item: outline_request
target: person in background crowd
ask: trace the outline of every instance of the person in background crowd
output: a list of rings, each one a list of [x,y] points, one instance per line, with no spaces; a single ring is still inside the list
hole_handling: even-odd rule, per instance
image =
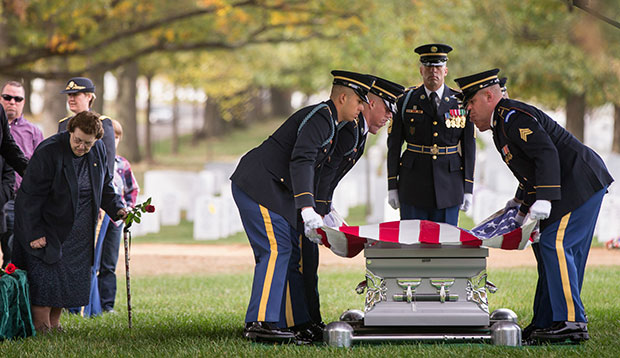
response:
[[[297,111],[260,145],[243,156],[231,178],[233,196],[255,256],[256,263],[250,300],[245,319],[244,338],[257,341],[309,343],[310,339],[295,335],[311,322],[305,297],[303,278],[300,269],[300,233],[304,233],[311,239],[321,241],[316,230],[324,225],[322,217],[315,211],[316,204],[314,198],[321,170],[332,154],[336,144],[339,123],[354,121],[368,100],[366,96],[374,80],[364,75],[346,71],[332,71],[334,79],[330,100]]]
[[[96,98],[94,84],[89,78],[83,77],[73,77],[67,83],[66,88],[60,92],[67,95],[67,104],[71,112],[75,114],[85,111],[89,111]],[[100,119],[102,122],[104,133],[101,139],[106,149],[107,163],[110,174],[114,173],[114,160],[116,152],[113,126],[110,118],[101,114]],[[98,224],[100,228],[98,232],[98,237],[104,238],[108,225],[104,223],[110,222],[110,218],[101,210],[99,215]],[[73,116],[67,116],[59,121],[58,126],[58,132],[65,131],[68,122]],[[81,312],[80,307],[73,307],[68,309],[71,313],[77,314]],[[93,314],[99,314],[98,310],[93,310]],[[96,259],[93,263],[97,263]]]
[[[443,44],[427,44],[414,49],[420,56],[420,65],[419,70],[424,82],[423,86],[410,88],[397,103],[398,113],[388,130],[388,203],[395,209],[400,208],[400,216],[402,220],[412,219],[429,220],[457,225],[459,210],[467,211],[472,206],[475,153],[474,125],[466,119],[465,110],[461,107],[455,95],[459,93],[444,84],[448,70],[446,65],[451,47]],[[402,150],[403,142],[406,142],[406,150]]]
[[[26,101],[25,89],[21,83],[16,81],[7,81],[1,89],[0,102],[5,110],[11,134],[23,153],[25,157],[29,159],[38,145],[43,139],[43,134],[39,127],[33,124],[23,117],[23,111]],[[14,199],[12,194],[4,204],[4,212],[6,216],[6,231],[0,235],[3,249],[3,265],[7,264],[10,260],[13,237],[14,210]],[[14,192],[18,190],[22,180],[21,175],[15,175],[14,186]]]
[[[123,220],[117,221],[110,221],[102,245],[101,258],[100,265],[98,269],[98,277],[99,293],[103,312],[114,313],[114,308],[116,292],[116,277],[115,272],[118,260],[120,243],[124,224]],[[116,193],[119,195],[124,206],[131,209],[135,206],[139,189],[137,182],[132,172],[130,164],[124,157],[116,154],[113,181],[113,185]],[[115,142],[116,150],[123,136],[123,130],[121,124],[116,120],[112,119],[112,123],[114,128]]]
[[[103,128],[98,114],[86,111],[75,115],[67,124],[67,130],[56,134],[41,142],[34,153],[15,200],[15,228],[14,261],[17,266],[27,271],[30,288],[30,298],[35,329],[39,332],[46,332],[52,329],[60,330],[60,315],[63,307],[75,307],[87,305],[89,301],[95,230],[99,208],[103,208],[114,219],[126,218],[127,213],[113,187],[111,174],[108,170],[105,148],[100,139],[103,135]]]
[[[565,341],[580,342],[589,339],[584,305],[580,296],[588,254],[603,198],[613,180],[602,159],[590,148],[585,145],[538,108],[519,101],[504,98],[499,83],[498,68],[472,75],[455,79],[462,91],[464,101],[472,121],[481,132],[491,130],[496,148],[520,184],[515,197],[507,203],[506,208],[519,207],[519,213],[516,218],[517,223],[522,224],[527,213],[533,220],[540,220],[540,238],[538,243],[532,245],[538,264],[538,281],[534,302],[532,322],[523,331],[523,339],[530,343],[561,343]]]

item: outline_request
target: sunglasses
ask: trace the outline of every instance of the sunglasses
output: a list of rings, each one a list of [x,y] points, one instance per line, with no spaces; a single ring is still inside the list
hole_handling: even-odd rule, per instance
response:
[[[24,99],[24,97],[18,96],[13,96],[6,94],[2,94],[1,96],[5,101],[9,102],[13,99],[18,103],[22,102]]]

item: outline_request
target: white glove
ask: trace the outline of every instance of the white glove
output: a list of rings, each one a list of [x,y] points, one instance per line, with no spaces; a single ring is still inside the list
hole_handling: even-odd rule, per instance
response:
[[[543,220],[548,218],[550,214],[551,208],[551,202],[547,200],[536,200],[532,206],[531,206],[529,211],[530,215],[533,220]]]
[[[340,214],[332,207],[331,211],[323,218],[324,222],[326,226],[334,228],[338,228],[344,224],[344,220]]]
[[[526,215],[522,215],[519,211],[515,216],[514,219],[517,224],[518,222],[519,227],[522,226],[525,219]]]
[[[471,207],[473,202],[473,194],[471,193],[465,193],[464,195],[464,199],[462,205],[460,206],[460,210],[463,211],[467,212]]]
[[[318,245],[322,245],[322,238],[320,234],[319,235],[315,228],[312,230],[311,230],[309,234],[307,232],[306,236],[310,241]]]
[[[306,236],[310,239],[315,238],[319,238],[320,240],[320,236],[316,230],[324,225],[323,219],[319,214],[315,212],[314,208],[310,207],[302,208],[301,215],[304,222],[304,232]]]
[[[521,205],[520,201],[515,198],[513,198],[506,203],[504,211],[508,211],[510,209],[514,207],[518,207]]]
[[[391,207],[396,210],[400,208],[398,189],[392,189],[388,191],[388,202]]]

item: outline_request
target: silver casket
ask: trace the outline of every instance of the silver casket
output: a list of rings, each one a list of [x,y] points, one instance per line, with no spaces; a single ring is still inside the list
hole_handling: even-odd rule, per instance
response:
[[[366,248],[364,252],[366,259],[366,282],[358,286],[358,294],[366,288],[365,312],[363,323],[365,327],[378,326],[423,326],[428,327],[447,326],[476,327],[489,326],[489,313],[487,297],[487,289],[493,293],[495,288],[487,279],[486,268],[487,248],[459,246],[417,244],[413,245],[402,245],[394,243],[380,242]]]

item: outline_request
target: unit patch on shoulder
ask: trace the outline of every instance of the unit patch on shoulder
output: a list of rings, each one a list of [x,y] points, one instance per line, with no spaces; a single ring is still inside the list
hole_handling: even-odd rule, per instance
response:
[[[519,128],[520,135],[521,139],[525,142],[527,142],[527,136],[533,133],[529,128]]]

